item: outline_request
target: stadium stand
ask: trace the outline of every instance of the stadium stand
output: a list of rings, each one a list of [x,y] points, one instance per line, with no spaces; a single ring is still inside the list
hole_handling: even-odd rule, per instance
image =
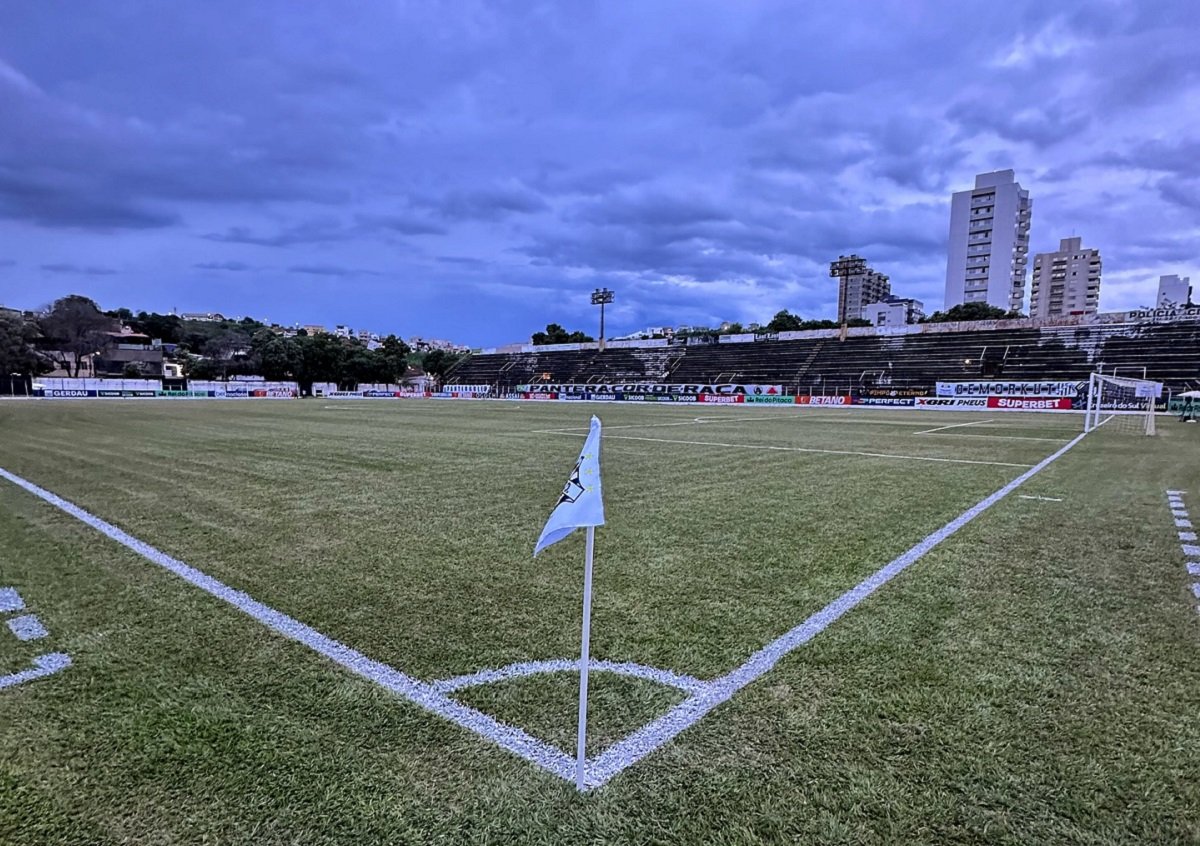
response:
[[[1023,380],[1086,380],[1093,371],[1162,381],[1172,392],[1196,387],[1200,366],[1200,322],[1192,320],[1172,323],[1116,323],[1033,328],[859,336],[695,345],[675,344],[665,348],[530,352],[473,355],[448,377],[451,384],[490,384],[499,392],[511,391],[519,384],[645,382],[698,383],[723,382],[783,384],[788,392],[834,394],[880,385],[931,389],[937,381],[984,379]]]

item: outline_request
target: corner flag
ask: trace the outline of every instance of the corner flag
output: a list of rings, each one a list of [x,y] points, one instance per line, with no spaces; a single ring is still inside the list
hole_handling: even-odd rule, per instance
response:
[[[605,525],[599,459],[601,431],[601,422],[595,415],[591,419],[590,430],[576,465],[570,475],[556,506],[544,528],[534,550],[535,557],[545,548],[569,536],[577,528]]]
[[[570,475],[557,504],[542,532],[535,547],[534,556],[547,547],[567,537],[577,528],[587,527],[584,575],[582,639],[580,665],[580,685],[575,782],[580,793],[586,788],[586,740],[588,685],[590,658],[590,624],[595,527],[605,524],[599,461],[601,430],[601,422],[594,414],[591,419],[590,430],[576,465]]]

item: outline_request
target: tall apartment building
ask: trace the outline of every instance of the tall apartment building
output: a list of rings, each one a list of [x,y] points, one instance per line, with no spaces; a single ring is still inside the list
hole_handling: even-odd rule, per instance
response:
[[[965,303],[982,302],[1008,310],[1023,308],[1032,205],[1029,193],[1016,182],[1013,169],[977,175],[974,189],[954,193],[952,197],[944,309]]]
[[[1157,308],[1165,308],[1185,306],[1191,301],[1191,292],[1190,277],[1181,277],[1177,275],[1160,275],[1156,304]]]
[[[1096,313],[1098,305],[1101,276],[1101,259],[1098,249],[1083,248],[1079,237],[1061,239],[1059,251],[1036,254],[1034,261],[1031,291],[1030,317],[1037,318]]]
[[[848,257],[840,257],[838,262],[832,263],[831,268],[849,262],[855,264],[858,271],[847,275],[839,275],[838,322],[842,323],[863,318],[864,306],[886,300],[891,292],[889,277],[870,268],[863,259],[853,255]]]

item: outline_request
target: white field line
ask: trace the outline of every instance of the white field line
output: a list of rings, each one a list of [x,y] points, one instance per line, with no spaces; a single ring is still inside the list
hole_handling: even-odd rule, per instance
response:
[[[1065,437],[1051,438],[1045,437],[1023,436],[1017,436],[997,434],[982,434],[970,433],[952,432],[944,434],[956,438],[967,438],[1017,440],[1059,443],[1065,443],[1069,438]],[[931,434],[931,432],[919,432],[913,434]]]
[[[1056,502],[1062,502],[1063,498],[1057,498],[1032,495],[1018,495],[1019,498],[1029,500]]]
[[[32,614],[26,614],[6,620],[7,625],[12,634],[20,640],[25,641],[40,639],[46,637],[49,633],[36,615]]]
[[[563,752],[524,732],[454,700],[432,686],[376,661],[225,584],[199,570],[171,557],[68,501],[0,467],[0,476],[37,497],[86,524],[146,559],[232,606],[272,630],[303,645],[356,674],[378,684],[427,710],[474,732],[518,756],[565,780],[573,781],[575,761]]]
[[[539,661],[521,662],[498,669],[492,669],[433,682],[432,687],[446,693],[470,687],[538,674],[560,672],[579,672],[581,659],[556,659]],[[628,662],[617,662],[591,659],[588,663],[589,672],[612,672],[620,675],[652,681],[691,693],[700,692],[708,683],[690,676]]]
[[[1177,528],[1191,528],[1192,524],[1187,510],[1183,502],[1183,491],[1167,490],[1168,502]],[[1200,546],[1196,546],[1197,536],[1196,531],[1177,531],[1182,551],[1186,557],[1193,558],[1200,556]],[[1184,564],[1189,576],[1200,576],[1200,561],[1189,561]],[[1191,586],[1191,590],[1197,600],[1200,600],[1200,581],[1196,581]],[[1199,605],[1196,611],[1200,611]]]
[[[614,439],[695,446],[707,446],[723,448],[840,455],[917,461],[1026,468],[1032,465],[1014,463],[926,456],[921,456],[812,448],[739,444],[720,442],[654,438],[634,436],[604,434],[605,439],[610,440]],[[575,437],[582,437],[577,433],[571,433],[547,431],[542,434],[554,434]]]
[[[746,662],[728,674],[709,683],[704,691],[690,697],[667,713],[615,744],[588,764],[587,782],[590,789],[602,786],[619,773],[648,755],[697,722],[713,709],[727,701],[736,693],[771,670],[782,657],[810,640],[908,567],[1066,453],[1086,436],[1081,433],[1058,450],[924,539],[797,626],[756,653]]]
[[[912,433],[918,435],[934,433],[947,430],[995,422],[994,419],[986,419],[963,423],[946,425]]]
[[[34,668],[3,676],[0,676],[0,689],[19,685],[32,680],[52,675],[70,666],[72,660],[64,653],[49,653],[37,657],[33,660]]]

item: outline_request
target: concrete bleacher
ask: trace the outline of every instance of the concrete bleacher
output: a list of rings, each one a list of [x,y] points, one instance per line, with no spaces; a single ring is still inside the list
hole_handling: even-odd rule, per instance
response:
[[[1086,380],[1092,371],[1161,381],[1172,391],[1200,388],[1200,321],[1182,321],[1174,323],[1121,323],[1031,328],[838,337],[630,349],[510,353],[472,356],[451,374],[450,382],[462,384],[490,384],[502,392],[535,382],[572,383],[651,382],[691,383],[726,382],[780,384],[793,393],[843,393],[878,385],[931,389],[936,382],[987,379],[1020,380]]]

